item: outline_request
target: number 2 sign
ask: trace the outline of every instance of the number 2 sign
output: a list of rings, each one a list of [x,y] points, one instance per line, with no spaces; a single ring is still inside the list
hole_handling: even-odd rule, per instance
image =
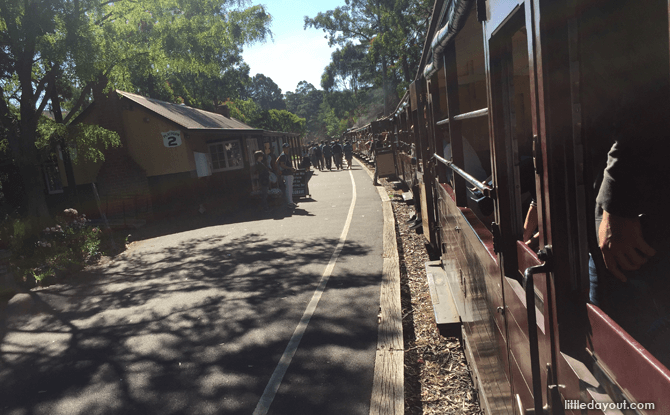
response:
[[[163,137],[164,146],[167,147],[176,147],[181,145],[182,143],[180,131],[170,131],[166,132],[161,133]]]

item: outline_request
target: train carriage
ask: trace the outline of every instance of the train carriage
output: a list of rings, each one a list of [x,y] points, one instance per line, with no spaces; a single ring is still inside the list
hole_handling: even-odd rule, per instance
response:
[[[636,128],[639,135],[663,134],[656,139],[668,141],[666,124],[670,108],[669,7],[667,1],[539,0],[436,0],[419,72],[394,113],[384,119],[396,153],[396,175],[419,192],[425,237],[438,253],[460,316],[463,341],[485,412],[490,413],[582,413],[581,403],[612,404],[613,413],[670,413],[670,343],[648,349],[644,340],[632,336],[635,328],[588,301],[593,285],[589,279],[590,265],[603,275],[597,244],[595,206],[598,182],[616,135]],[[528,235],[528,219],[537,221],[537,235]],[[670,307],[669,298],[654,299]]]

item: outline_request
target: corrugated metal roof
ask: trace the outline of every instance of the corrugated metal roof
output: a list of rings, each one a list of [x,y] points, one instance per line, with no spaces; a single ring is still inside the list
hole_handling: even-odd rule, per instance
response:
[[[189,130],[208,129],[206,130],[219,129],[255,130],[255,129],[235,119],[224,116],[220,114],[202,110],[183,105],[180,105],[145,97],[139,95],[117,90],[117,93],[130,100],[157,114],[162,116]]]

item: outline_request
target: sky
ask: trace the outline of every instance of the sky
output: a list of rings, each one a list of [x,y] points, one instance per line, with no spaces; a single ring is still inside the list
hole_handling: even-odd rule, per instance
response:
[[[274,38],[265,43],[245,47],[243,54],[244,61],[250,66],[250,77],[260,73],[272,79],[281,89],[283,93],[294,92],[298,83],[305,80],[314,85],[317,89],[321,89],[320,82],[324,69],[330,62],[330,55],[337,49],[328,47],[328,43],[324,31],[311,28],[304,30],[304,16],[315,17],[318,13],[334,9],[345,4],[344,0],[258,0],[253,0],[253,4],[262,4],[266,6],[266,10],[272,17],[271,30]]]

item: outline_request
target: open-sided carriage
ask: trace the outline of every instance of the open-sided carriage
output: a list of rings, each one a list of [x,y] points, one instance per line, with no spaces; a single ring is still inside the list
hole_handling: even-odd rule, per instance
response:
[[[486,413],[579,413],[599,407],[627,413],[670,413],[670,344],[654,344],[632,336],[634,329],[590,302],[589,259],[591,253],[598,275],[603,275],[596,235],[595,203],[598,180],[616,135],[629,131],[667,141],[668,130],[658,128],[670,112],[669,6],[667,1],[535,0],[436,0],[418,75],[393,114],[386,118],[394,146],[396,175],[411,187],[418,176],[425,237],[442,258],[438,266],[445,275],[451,298],[457,308],[464,346]],[[524,224],[532,205],[537,213],[537,248],[525,241]],[[649,298],[649,302],[665,307],[670,306],[670,298]]]

